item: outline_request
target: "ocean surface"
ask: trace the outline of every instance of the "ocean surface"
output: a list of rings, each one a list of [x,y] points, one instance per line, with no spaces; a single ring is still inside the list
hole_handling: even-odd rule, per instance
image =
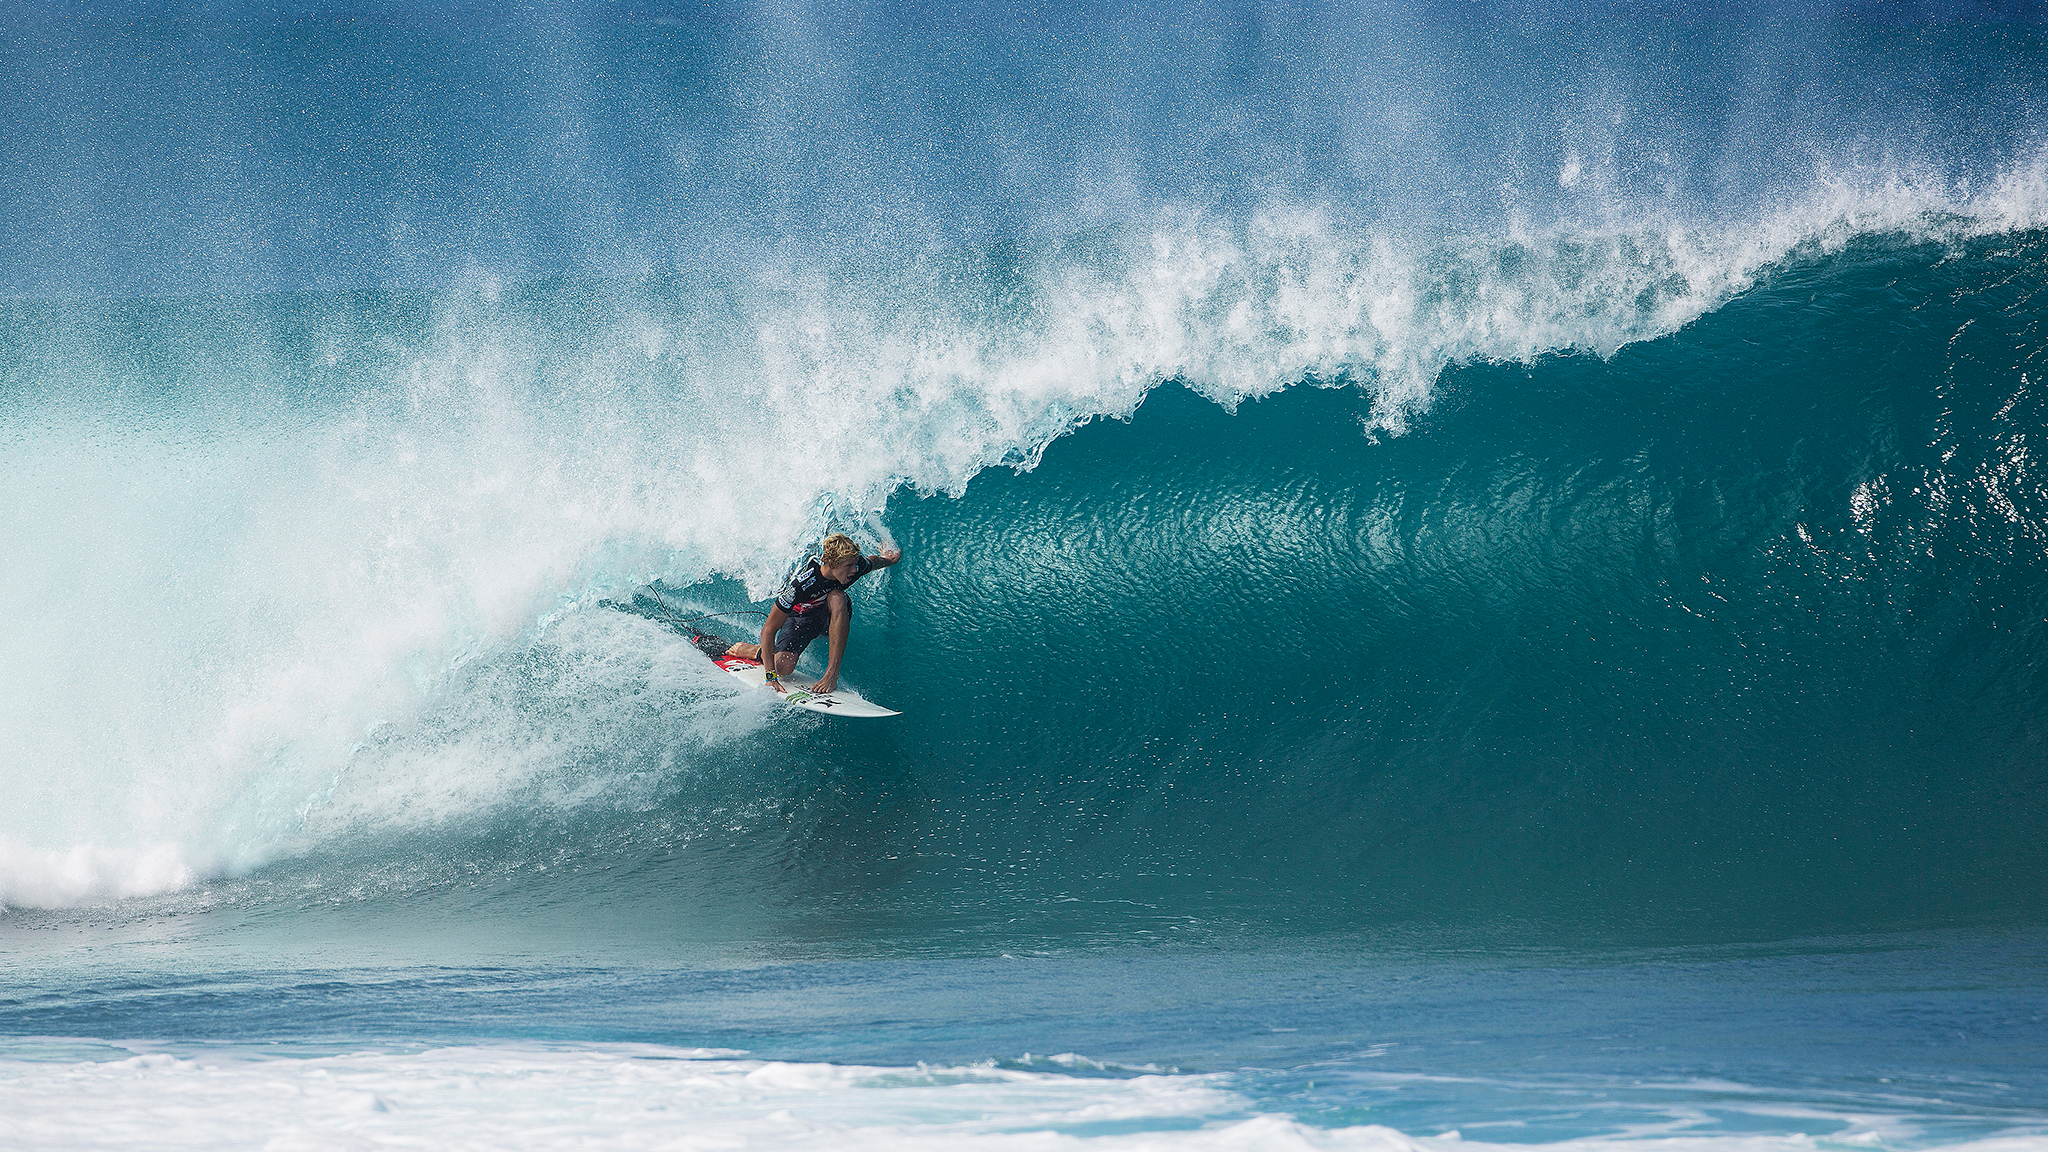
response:
[[[2048,24],[2034,3],[1133,5],[60,3],[29,0],[0,22],[0,1149],[1359,1149],[1434,1152],[1491,1144],[1644,1152],[2048,1151]],[[904,559],[859,583],[844,679],[903,717],[857,722],[788,710],[715,669],[693,637],[746,638],[793,559],[833,530]]]

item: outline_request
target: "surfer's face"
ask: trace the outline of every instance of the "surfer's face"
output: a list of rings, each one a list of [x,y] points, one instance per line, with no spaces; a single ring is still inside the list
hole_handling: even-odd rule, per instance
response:
[[[822,569],[823,574],[829,578],[842,584],[850,583],[856,575],[856,562],[849,560],[837,566]]]

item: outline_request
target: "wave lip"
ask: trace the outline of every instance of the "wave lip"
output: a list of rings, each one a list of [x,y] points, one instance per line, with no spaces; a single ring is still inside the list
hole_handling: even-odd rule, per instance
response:
[[[166,842],[131,848],[80,844],[61,850],[37,849],[0,837],[0,907],[55,908],[162,894],[186,887],[202,872],[180,844]]]

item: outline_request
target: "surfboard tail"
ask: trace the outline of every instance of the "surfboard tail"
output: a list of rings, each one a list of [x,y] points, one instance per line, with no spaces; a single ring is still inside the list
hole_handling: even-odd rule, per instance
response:
[[[716,636],[698,633],[692,633],[691,643],[706,655],[715,659],[724,656],[736,643]]]

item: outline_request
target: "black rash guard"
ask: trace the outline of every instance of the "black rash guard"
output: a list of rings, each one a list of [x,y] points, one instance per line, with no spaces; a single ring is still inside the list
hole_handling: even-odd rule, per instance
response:
[[[810,558],[792,577],[776,600],[776,605],[792,616],[802,615],[822,607],[831,593],[845,589],[875,567],[872,561],[863,554],[855,559],[856,570],[852,579],[843,584],[822,574],[820,558]]]

